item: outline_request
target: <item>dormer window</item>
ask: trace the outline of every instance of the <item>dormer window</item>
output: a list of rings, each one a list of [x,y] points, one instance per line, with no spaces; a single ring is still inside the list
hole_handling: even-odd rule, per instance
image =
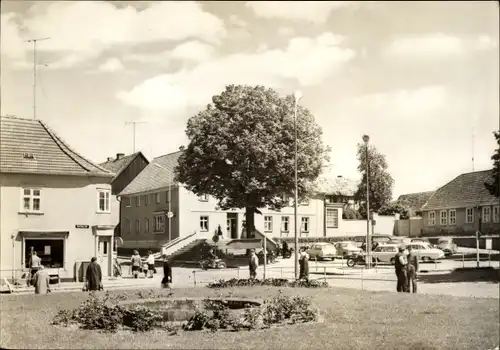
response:
[[[206,202],[208,201],[208,196],[207,194],[203,194],[199,196],[199,201]]]

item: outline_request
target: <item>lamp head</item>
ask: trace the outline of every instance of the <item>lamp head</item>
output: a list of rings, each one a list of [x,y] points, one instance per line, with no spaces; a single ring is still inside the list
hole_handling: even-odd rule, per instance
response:
[[[302,97],[302,92],[298,90],[294,92],[294,95],[295,101],[299,101]]]
[[[370,138],[369,136],[365,134],[364,136],[363,134],[362,140],[363,138],[363,142],[368,143]]]

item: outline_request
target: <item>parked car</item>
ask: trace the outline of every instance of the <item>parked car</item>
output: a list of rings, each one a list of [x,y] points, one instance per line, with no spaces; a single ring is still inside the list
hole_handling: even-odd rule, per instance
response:
[[[337,253],[337,256],[347,257],[351,256],[355,256],[360,254],[364,251],[361,248],[357,247],[356,243],[351,241],[343,241],[335,244],[336,249]]]
[[[410,237],[405,237],[395,236],[393,238],[392,236],[390,243],[398,244],[404,246],[406,246],[411,243],[412,239],[408,238]]]
[[[317,260],[329,259],[334,260],[337,255],[337,250],[334,244],[330,243],[323,242],[319,242],[313,244],[310,249],[307,250],[308,255],[309,253],[310,260],[319,259]]]
[[[438,239],[437,246],[440,249],[444,252],[445,256],[450,256],[457,253],[458,251],[458,247],[457,245],[451,237],[444,237]]]
[[[413,242],[407,246],[412,248],[412,249],[422,261],[433,261],[444,258],[445,254],[442,250],[432,247],[429,243],[423,242]]]
[[[417,238],[413,238],[410,243],[415,242],[419,242],[431,244],[429,245],[434,248],[438,248],[438,246],[429,242],[431,241],[426,237],[419,237]]]
[[[372,235],[372,251],[381,243],[391,243],[394,236],[386,235]],[[365,252],[366,250],[366,238],[364,238],[363,243],[361,246],[361,247]]]
[[[395,257],[398,252],[399,246],[398,244],[385,244],[383,243],[373,250],[371,254],[373,263],[378,263],[378,262],[395,264]]]

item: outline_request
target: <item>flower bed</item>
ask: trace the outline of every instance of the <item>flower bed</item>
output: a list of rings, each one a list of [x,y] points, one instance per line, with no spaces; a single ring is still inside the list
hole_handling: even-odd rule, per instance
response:
[[[209,288],[226,288],[246,286],[264,286],[287,287],[292,287],[315,288],[325,288],[329,286],[327,282],[322,282],[315,280],[308,280],[290,281],[286,279],[276,278],[272,278],[260,280],[256,279],[253,280],[249,279],[236,279],[234,278],[229,280],[221,280],[214,282],[209,283],[207,286]]]

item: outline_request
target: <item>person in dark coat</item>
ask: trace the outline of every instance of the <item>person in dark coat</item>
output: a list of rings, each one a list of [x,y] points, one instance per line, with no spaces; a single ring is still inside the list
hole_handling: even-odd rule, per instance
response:
[[[101,289],[102,289],[102,273],[100,265],[97,263],[97,259],[96,257],[92,257],[91,262],[87,268],[86,275],[87,289],[90,291],[97,291]]]
[[[249,269],[250,279],[256,279],[257,271],[257,269],[259,265],[259,261],[255,251],[255,249],[251,249],[251,254],[249,262]]]
[[[408,256],[407,275],[407,291],[409,294],[410,290],[410,285],[411,283],[412,291],[413,293],[417,293],[417,279],[418,267],[419,263],[418,260],[419,260],[417,254],[413,251],[411,247],[408,247],[408,252],[409,252]]]
[[[307,247],[301,247],[300,250],[299,261],[299,265],[300,269],[299,278],[300,280],[305,279],[303,280],[308,280],[309,272],[309,255],[307,252]]]
[[[172,283],[172,268],[167,256],[166,254],[162,256],[164,260],[163,263],[163,270],[164,276],[161,282],[161,287],[164,288],[171,288],[170,284]]]
[[[288,252],[288,245],[286,241],[284,241],[282,245],[282,255],[284,259],[285,256]]]
[[[399,252],[395,256],[395,271],[397,278],[397,292],[406,292],[408,284],[407,279],[407,259],[404,253],[404,248],[399,246]]]

